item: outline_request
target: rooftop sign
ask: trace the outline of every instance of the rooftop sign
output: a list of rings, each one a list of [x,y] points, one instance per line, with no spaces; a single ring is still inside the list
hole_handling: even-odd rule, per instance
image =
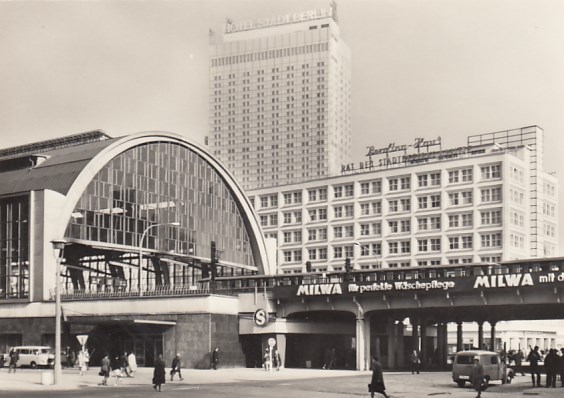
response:
[[[383,147],[367,146],[368,151],[366,155],[369,160],[362,162],[345,164],[341,166],[341,174],[349,174],[372,171],[377,168],[387,168],[419,163],[425,163],[434,160],[441,160],[456,157],[461,154],[468,153],[469,147],[461,147],[444,150],[442,148],[441,136],[434,139],[428,139],[421,137],[417,137],[412,144],[403,144],[399,145],[394,142]],[[436,151],[434,147],[440,147]]]
[[[284,15],[256,20],[249,20],[235,23],[228,18],[224,27],[224,31],[226,34],[275,26],[289,24],[318,19],[330,17],[334,17],[334,10],[333,6],[328,8],[313,10],[297,13],[288,14]]]

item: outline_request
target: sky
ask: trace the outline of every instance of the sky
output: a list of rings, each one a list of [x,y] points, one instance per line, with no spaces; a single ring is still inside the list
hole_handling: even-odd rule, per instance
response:
[[[560,159],[564,141],[564,0],[337,0],[341,35],[352,51],[352,143],[354,161],[366,160],[366,146],[384,147],[390,143],[409,144],[417,137],[442,138],[443,148],[453,148],[466,144],[466,136],[537,125],[545,132],[545,169],[560,178],[559,197],[564,198],[564,163]],[[120,136],[142,131],[170,131],[203,144],[207,129],[208,73],[208,34],[210,27],[219,33],[227,17],[236,22],[328,7],[331,0],[275,0],[17,1],[0,1],[0,148],[8,147],[102,128],[109,136]],[[564,232],[560,229],[560,255],[564,255]],[[560,224],[564,225],[564,203],[561,199]]]

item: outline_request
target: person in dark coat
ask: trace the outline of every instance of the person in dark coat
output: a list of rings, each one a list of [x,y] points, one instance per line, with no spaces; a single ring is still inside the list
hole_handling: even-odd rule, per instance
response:
[[[8,372],[9,374],[13,370],[14,373],[16,373],[17,363],[19,359],[19,353],[13,348],[12,348],[9,353],[9,367]]]
[[[125,374],[127,378],[128,377],[132,377],[129,372],[128,356],[127,352],[123,352],[125,353],[120,357],[120,367],[122,374]]]
[[[481,392],[485,390],[486,383],[484,377],[484,371],[483,367],[478,358],[475,358],[473,367],[471,373],[470,379],[473,387],[478,393],[476,398],[481,397]]]
[[[165,363],[164,363],[162,354],[159,354],[158,358],[155,360],[153,378],[152,383],[153,381],[153,388],[156,390],[161,391],[161,385],[166,383],[165,382],[165,377],[166,373],[165,368]]]
[[[411,369],[413,375],[416,372],[418,375],[420,372],[420,367],[421,363],[417,350],[414,349],[410,357]]]
[[[219,365],[219,352],[218,347],[215,347],[213,352],[212,353],[212,368],[216,371]]]
[[[385,391],[385,386],[383,376],[383,369],[376,356],[372,356],[371,362],[372,370],[372,377],[371,382],[369,386],[369,391],[371,395],[371,398],[374,398],[374,394],[378,393],[382,395],[386,398],[389,398]]]
[[[102,358],[101,365],[101,369],[99,373],[100,376],[103,376],[103,381],[102,379],[101,385],[102,385],[106,386],[108,380],[110,376],[111,368],[111,364],[108,353]]]
[[[541,378],[540,370],[538,362],[542,359],[538,351],[539,347],[535,346],[533,350],[528,354],[527,360],[529,361],[531,374],[533,385],[533,387],[541,387]],[[536,375],[536,381],[534,380]]]
[[[559,371],[561,383],[561,387],[564,387],[564,348],[561,348],[561,356],[559,356],[559,363],[560,361],[559,367]]]
[[[558,371],[560,359],[557,354],[555,349],[550,349],[547,355],[544,360],[544,364],[546,371],[547,376],[546,381],[546,386],[547,388],[551,387],[556,388],[556,378]]]

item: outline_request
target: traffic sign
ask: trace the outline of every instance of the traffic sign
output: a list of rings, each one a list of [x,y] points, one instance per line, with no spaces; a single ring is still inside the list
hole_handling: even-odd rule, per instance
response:
[[[83,346],[85,345],[88,338],[88,335],[77,335],[76,337],[80,344]]]
[[[271,337],[271,338],[268,339],[268,344],[270,347],[274,347],[276,345],[276,341],[275,339]]]

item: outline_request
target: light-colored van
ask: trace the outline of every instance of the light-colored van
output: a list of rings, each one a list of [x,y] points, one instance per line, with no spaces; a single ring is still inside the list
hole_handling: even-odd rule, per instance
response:
[[[51,350],[49,346],[17,346],[12,348],[19,354],[19,358],[17,364],[18,367],[29,367],[33,368],[42,367],[48,367],[54,364],[54,355]],[[6,361],[9,363],[9,353]]]
[[[514,375],[513,370],[509,368],[502,362],[499,354],[495,352],[478,350],[471,350],[457,352],[454,358],[452,376],[453,380],[459,387],[463,387],[467,381],[471,384],[471,374],[474,363],[474,359],[478,358],[484,369],[484,377],[487,382],[494,381],[500,381],[510,383]]]

